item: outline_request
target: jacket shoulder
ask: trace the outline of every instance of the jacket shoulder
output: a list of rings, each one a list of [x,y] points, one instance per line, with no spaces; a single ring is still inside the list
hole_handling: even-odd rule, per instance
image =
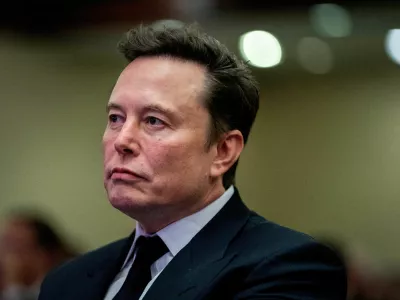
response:
[[[96,266],[96,264],[100,262],[104,262],[108,258],[114,258],[118,256],[122,248],[128,239],[124,238],[125,239],[118,240],[84,254],[65,263],[55,269],[49,273],[49,276],[56,275],[60,273],[66,272],[70,272],[76,270],[82,272],[82,269],[89,269],[92,267]]]
[[[66,283],[70,284],[84,278],[96,269],[110,261],[115,262],[115,259],[119,257],[121,251],[128,241],[128,237],[108,244],[104,246],[77,257],[55,268],[47,274],[41,286],[41,294],[39,299],[43,299],[44,294],[51,294],[54,289],[55,291],[61,287],[65,287]]]
[[[252,212],[247,222],[239,234],[238,240],[245,240],[252,246],[258,245],[264,249],[268,249],[270,253],[273,252],[291,248],[302,244],[317,243],[314,238],[309,235],[304,233],[278,224],[270,221],[253,212]]]
[[[331,300],[345,299],[347,282],[345,264],[338,253],[306,234],[277,224],[266,220],[256,214],[252,214],[238,237],[237,244],[243,244],[247,246],[242,248],[240,264],[245,271],[244,286],[235,299],[245,299],[262,295],[266,297],[273,295],[283,299],[300,299],[298,295],[303,295],[303,299],[320,299]]]

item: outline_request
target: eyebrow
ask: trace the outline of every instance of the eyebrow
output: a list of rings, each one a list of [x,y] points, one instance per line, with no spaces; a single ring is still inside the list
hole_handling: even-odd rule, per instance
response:
[[[170,109],[157,104],[149,104],[144,107],[144,111],[148,111],[161,113],[166,115],[172,118],[174,118],[176,117],[176,113],[172,110]]]
[[[118,104],[111,102],[109,103],[107,103],[106,107],[106,111],[108,114],[111,110],[115,109],[113,110],[122,110],[122,106]]]
[[[180,119],[178,115],[176,114],[174,110],[164,107],[158,104],[148,104],[143,107],[143,111],[148,112],[155,112],[163,114],[173,119]],[[124,110],[122,105],[113,102],[109,102],[106,107],[106,110],[108,114],[111,110],[117,110],[122,111]]]

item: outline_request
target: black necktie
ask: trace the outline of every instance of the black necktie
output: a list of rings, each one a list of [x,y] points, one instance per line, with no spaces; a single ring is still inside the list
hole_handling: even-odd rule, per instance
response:
[[[145,288],[151,279],[151,272],[150,268],[153,263],[166,253],[168,252],[168,248],[159,236],[148,237],[140,236],[136,242],[135,249],[136,256],[130,270],[122,287],[113,299],[114,300],[135,300],[139,299]]]

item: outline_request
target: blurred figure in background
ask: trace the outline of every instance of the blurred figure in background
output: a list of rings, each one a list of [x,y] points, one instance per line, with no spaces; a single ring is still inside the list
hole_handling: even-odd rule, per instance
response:
[[[30,213],[13,213],[5,221],[0,231],[0,300],[33,300],[37,299],[40,286],[42,280],[49,270],[63,262],[75,256],[74,252],[67,247],[55,230],[42,218]]]
[[[387,288],[384,295],[384,300],[400,300],[400,270],[399,270],[394,274],[392,275],[390,280],[389,280]]]
[[[347,286],[347,300],[400,300],[400,280],[398,275],[389,274],[385,268],[380,262],[370,255],[367,254],[364,249],[350,245],[331,237],[316,238],[324,244],[328,246],[341,256],[346,265],[348,283]]]

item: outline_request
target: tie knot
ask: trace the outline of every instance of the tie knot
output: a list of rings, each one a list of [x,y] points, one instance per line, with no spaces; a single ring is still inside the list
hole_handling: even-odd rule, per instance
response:
[[[140,236],[136,242],[136,247],[137,251],[135,260],[143,261],[147,261],[147,263],[151,264],[153,263],[166,253],[168,252],[168,248],[159,236],[156,235],[151,237]]]

